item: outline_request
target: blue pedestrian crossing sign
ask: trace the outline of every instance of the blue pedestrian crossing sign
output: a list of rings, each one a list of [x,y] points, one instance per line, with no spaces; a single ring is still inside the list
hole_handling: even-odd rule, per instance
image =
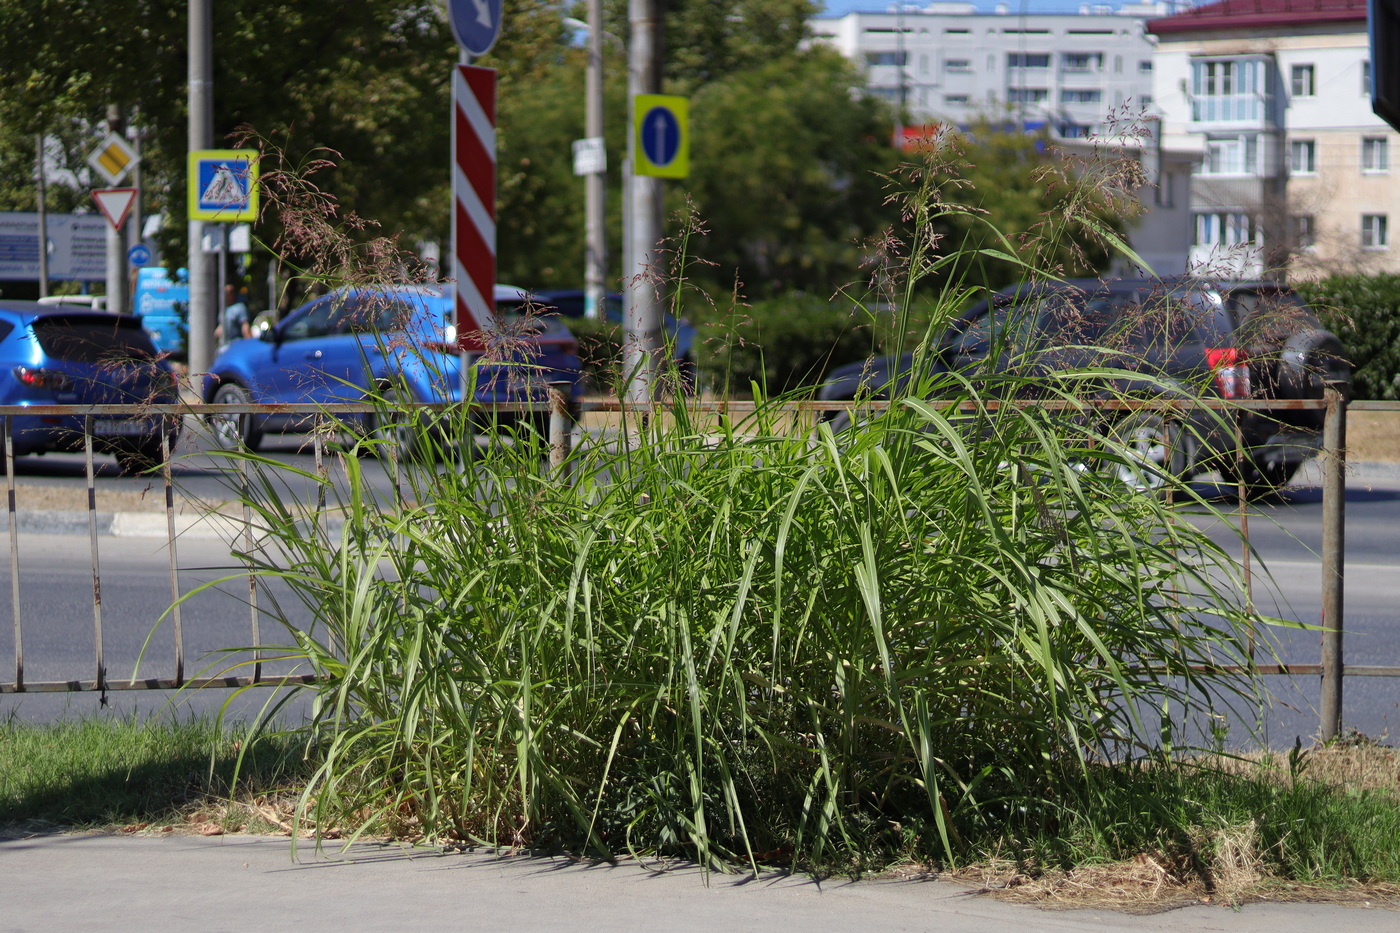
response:
[[[189,220],[225,222],[244,222],[256,220],[258,211],[258,152],[251,150],[202,150],[190,152],[188,158],[188,216]]]
[[[665,95],[636,95],[634,99],[634,136],[635,172],[640,175],[670,178],[683,178],[689,175],[689,145],[688,98]]]
[[[501,24],[502,0],[449,0],[448,6],[450,25],[460,47],[468,54],[474,57],[480,57],[490,50],[499,35]]]

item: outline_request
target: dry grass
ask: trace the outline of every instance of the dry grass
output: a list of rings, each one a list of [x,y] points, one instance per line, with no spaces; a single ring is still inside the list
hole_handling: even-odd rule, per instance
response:
[[[1140,853],[1127,860],[1039,870],[1011,860],[995,859],[958,870],[948,877],[974,886],[975,893],[1052,910],[1110,909],[1130,914],[1152,914],[1196,904],[1237,906],[1248,903],[1273,902],[1331,903],[1400,911],[1400,884],[1358,884],[1336,885],[1301,884],[1272,876],[1260,852],[1258,827],[1252,822],[1242,825],[1196,832],[1191,854]]]
[[[972,885],[976,893],[1051,910],[1109,909],[1131,914],[1152,914],[1198,904],[1236,906],[1249,903],[1276,902],[1332,903],[1400,911],[1400,885],[1349,885],[1344,887],[1301,884],[1268,876],[1254,850],[1255,830],[1246,825],[1219,831],[1212,865],[1197,868],[1160,854],[1140,853],[1130,860],[1035,872],[1009,861],[994,861],[968,867],[948,877]]]
[[[1348,460],[1354,462],[1400,462],[1400,412],[1386,411],[1351,411],[1347,416]]]
[[[1297,779],[1311,781],[1353,793],[1383,792],[1400,802],[1400,749],[1383,746],[1361,737],[1352,740],[1302,751],[1300,763],[1294,767],[1290,761],[1290,753],[1266,751],[1247,754],[1236,758],[1218,758],[1210,760],[1209,765],[1234,774],[1258,776],[1280,782],[1288,782]]]

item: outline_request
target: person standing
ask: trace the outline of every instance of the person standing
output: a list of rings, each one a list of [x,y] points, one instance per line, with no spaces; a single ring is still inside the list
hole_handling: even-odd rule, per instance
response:
[[[215,331],[215,339],[220,351],[235,339],[251,337],[251,326],[247,306],[240,300],[236,286],[228,283],[225,287],[225,306]]]

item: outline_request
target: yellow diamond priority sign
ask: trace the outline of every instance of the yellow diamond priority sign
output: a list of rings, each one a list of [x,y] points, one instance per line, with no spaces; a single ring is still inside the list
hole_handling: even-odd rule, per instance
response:
[[[110,184],[115,185],[140,161],[139,156],[127,141],[119,134],[113,132],[108,134],[88,156],[88,164]]]

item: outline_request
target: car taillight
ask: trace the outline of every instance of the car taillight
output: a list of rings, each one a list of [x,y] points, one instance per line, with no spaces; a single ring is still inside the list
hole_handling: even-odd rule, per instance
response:
[[[1245,399],[1251,394],[1250,373],[1245,353],[1239,348],[1229,347],[1225,348],[1207,349],[1205,352],[1207,360],[1213,371],[1217,385],[1223,398],[1228,399]]]
[[[15,376],[21,384],[31,388],[54,390],[62,390],[70,388],[72,384],[71,379],[66,375],[42,369],[32,369],[27,367],[19,366],[14,369]]]

